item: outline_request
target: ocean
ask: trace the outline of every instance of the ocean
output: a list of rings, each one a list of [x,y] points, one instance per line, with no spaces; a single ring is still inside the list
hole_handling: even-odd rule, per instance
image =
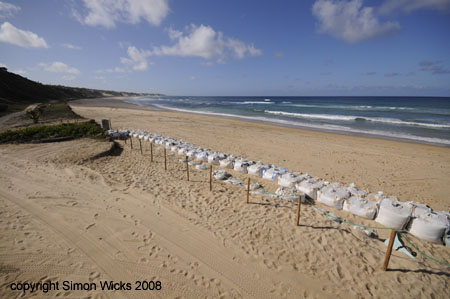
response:
[[[127,102],[143,106],[154,106],[159,108],[177,111],[229,117],[295,127],[362,136],[377,137],[426,143],[446,146],[450,146],[450,98],[440,97],[238,97],[165,96],[152,98],[148,97],[130,98]]]

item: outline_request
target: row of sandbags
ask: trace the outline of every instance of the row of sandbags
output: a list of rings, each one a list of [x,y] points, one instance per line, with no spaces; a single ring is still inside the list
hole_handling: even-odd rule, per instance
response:
[[[358,216],[375,221],[385,226],[397,229],[406,229],[413,235],[424,240],[434,242],[448,242],[447,238],[450,238],[450,212],[435,212],[429,207],[425,205],[412,202],[399,202],[396,198],[384,196],[382,192],[375,194],[358,189],[353,183],[349,186],[343,186],[338,183],[332,183],[303,175],[297,175],[295,185],[295,190],[304,193],[309,197],[321,203],[339,210],[344,210]],[[279,180],[279,185],[294,180],[293,175],[288,173],[282,176]]]
[[[280,186],[275,193],[282,197],[294,196],[301,193],[305,194],[310,198],[321,203],[339,210],[344,210],[358,216],[376,221],[385,226],[397,229],[406,229],[413,235],[424,240],[434,242],[450,242],[450,212],[435,212],[430,207],[412,202],[398,202],[396,198],[384,196],[382,192],[375,194],[356,188],[355,184],[344,186],[336,182],[329,182],[303,174],[288,171],[287,169],[270,164],[265,164],[260,161],[256,162],[244,158],[205,149],[183,141],[144,131],[114,130],[109,130],[108,134],[114,138],[125,138],[134,137],[158,144],[175,153],[187,157],[191,160],[190,164],[199,169],[208,169],[201,163],[204,162],[247,174],[254,175],[269,180],[277,182]],[[221,179],[230,178],[226,172],[218,172],[216,178]]]

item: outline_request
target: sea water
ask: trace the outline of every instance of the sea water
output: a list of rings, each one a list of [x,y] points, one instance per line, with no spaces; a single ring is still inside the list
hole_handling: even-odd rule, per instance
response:
[[[450,146],[450,98],[442,97],[237,97],[205,97],[183,96],[166,96],[164,97],[149,97],[131,98],[127,102],[143,106],[153,106],[158,108],[184,112],[196,113],[243,119],[251,121],[257,121],[289,126],[356,135],[378,137]]]

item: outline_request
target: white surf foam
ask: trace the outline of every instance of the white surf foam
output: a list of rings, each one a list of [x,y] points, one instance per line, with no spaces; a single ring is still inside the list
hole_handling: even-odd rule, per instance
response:
[[[418,126],[436,128],[450,128],[450,124],[435,124],[423,123],[407,121],[403,121],[399,119],[385,118],[380,118],[357,116],[351,116],[320,114],[309,114],[297,113],[278,111],[265,110],[264,112],[269,114],[289,116],[294,117],[316,119],[338,120],[343,121],[356,121],[358,120],[363,121],[367,121],[384,123],[400,125],[414,126]]]
[[[246,120],[256,121],[297,127],[306,128],[344,133],[353,133],[378,137],[385,137],[404,140],[428,143],[450,146],[450,140],[428,137],[418,136],[409,134],[390,132],[375,130],[361,130],[344,126],[321,124],[307,124],[295,121],[293,121],[263,117],[243,116],[239,115],[206,111],[199,111],[168,107],[163,105],[153,104],[158,108],[176,111],[206,115],[220,116]]]

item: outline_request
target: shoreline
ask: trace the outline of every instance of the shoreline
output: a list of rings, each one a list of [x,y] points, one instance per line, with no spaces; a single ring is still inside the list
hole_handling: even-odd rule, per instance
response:
[[[449,190],[450,182],[450,148],[428,144],[362,136],[356,136],[280,126],[258,122],[250,122],[237,119],[163,110],[154,110],[123,102],[114,99],[115,103],[104,107],[90,106],[89,102],[84,102],[80,106],[75,102],[71,103],[75,112],[83,116],[99,121],[103,118],[111,118],[113,128],[134,129],[141,129],[187,141],[212,150],[235,154],[253,160],[258,160],[288,168],[291,171],[307,172],[313,176],[330,181],[335,181],[345,184],[355,183],[358,187],[373,192],[381,191],[402,201],[413,201],[427,204],[438,210],[450,210]]]
[[[383,135],[383,132],[375,133],[362,132],[357,129],[342,130],[329,128],[321,128],[316,126],[300,125],[293,124],[288,121],[280,119],[262,119],[263,117],[244,116],[213,112],[207,112],[183,109],[181,108],[176,108],[162,107],[158,105],[142,105],[137,102],[133,102],[132,98],[121,99],[124,103],[134,105],[144,109],[172,111],[182,113],[186,113],[200,115],[209,115],[207,116],[235,119],[250,122],[255,122],[284,127],[315,131],[350,136],[354,136],[374,138],[412,143],[426,144],[443,147],[450,147],[450,142],[446,143],[437,141],[433,141],[434,137],[415,137],[420,139],[409,138],[407,137]]]
[[[301,131],[304,130],[313,133],[320,133],[331,134],[341,136],[357,137],[367,139],[384,140],[403,143],[424,145],[441,147],[446,148],[450,148],[450,145],[446,145],[429,142],[422,142],[392,137],[384,137],[376,135],[372,136],[368,136],[367,134],[359,133],[345,132],[299,126],[268,121],[254,120],[248,118],[237,116],[226,116],[213,113],[207,113],[191,111],[182,111],[183,109],[172,108],[172,109],[159,107],[154,105],[140,105],[136,103],[127,102],[132,97],[127,97],[91,98],[71,101],[68,105],[72,104],[90,107],[97,107],[123,109],[157,111],[172,113],[179,113],[194,116],[200,116],[246,122],[284,128],[296,129]]]

